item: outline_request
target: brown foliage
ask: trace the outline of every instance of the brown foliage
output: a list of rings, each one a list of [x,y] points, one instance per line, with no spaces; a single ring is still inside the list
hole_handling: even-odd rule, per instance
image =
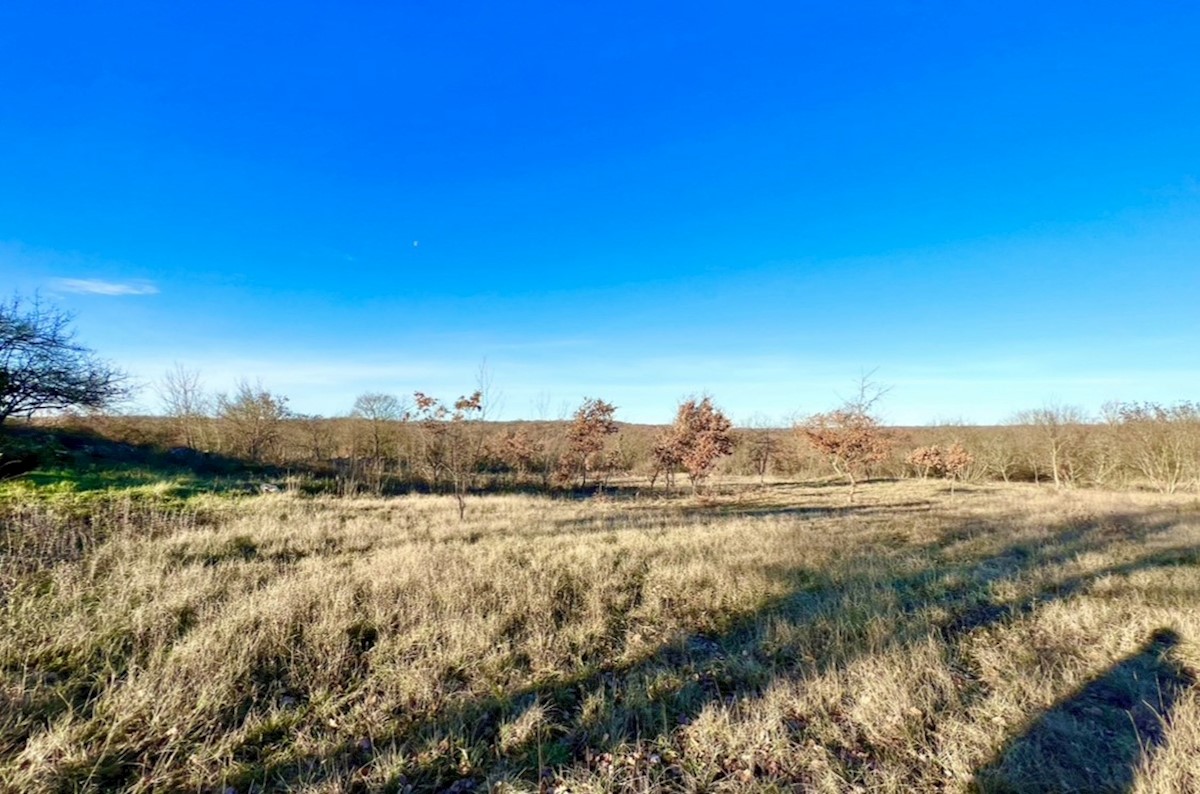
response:
[[[589,473],[603,464],[602,454],[607,436],[617,433],[618,428],[614,418],[616,406],[598,399],[586,398],[577,410],[567,431],[567,449],[560,458],[555,476],[560,483],[568,483],[578,476],[581,488],[586,487]]]
[[[816,450],[825,456],[837,473],[847,478],[853,488],[872,466],[886,460],[894,444],[893,434],[873,416],[861,409],[848,407],[811,416],[797,428],[804,439]]]
[[[474,426],[475,422],[484,412],[483,393],[478,390],[468,396],[461,396],[450,406],[421,392],[414,392],[415,412],[405,414],[406,419],[415,421],[419,427],[423,449],[423,461],[429,471],[435,488],[442,475],[449,476],[457,502],[460,520],[465,516],[465,497],[470,488],[482,454],[483,438]]]
[[[733,452],[734,440],[731,421],[712,405],[711,398],[705,397],[699,401],[691,398],[680,405],[673,426],[656,436],[652,454],[655,460],[655,477],[660,470],[666,475],[668,487],[672,484],[674,470],[681,465],[688,473],[694,492],[710,475],[717,460]]]
[[[681,453],[672,428],[667,428],[658,432],[654,438],[651,453],[653,464],[651,483],[652,488],[660,473],[664,476],[665,485],[669,489],[673,488],[675,473],[682,464]]]
[[[975,460],[974,456],[958,441],[954,441],[944,449],[936,444],[917,448],[911,451],[904,461],[919,470],[923,480],[931,474],[951,480],[951,491],[954,482],[965,478],[968,470]]]
[[[518,481],[523,480],[528,472],[533,468],[544,453],[545,445],[543,441],[537,438],[524,428],[513,430],[507,430],[489,445],[489,454],[514,473]]]
[[[944,462],[941,449],[936,445],[915,448],[905,457],[905,462],[920,472],[922,479],[927,478],[930,474],[939,475],[944,472]]]

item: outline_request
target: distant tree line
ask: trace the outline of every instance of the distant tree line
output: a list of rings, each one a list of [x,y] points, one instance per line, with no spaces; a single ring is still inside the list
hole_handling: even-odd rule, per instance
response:
[[[989,480],[1046,482],[1058,486],[1148,487],[1165,493],[1200,489],[1200,405],[1193,403],[1112,402],[1094,417],[1073,406],[1049,405],[1019,412],[1005,425],[992,428],[955,425],[908,429],[884,426],[874,409],[886,392],[863,378],[853,399],[780,428],[760,418],[738,429],[708,396],[682,399],[670,427],[619,424],[616,406],[599,398],[585,398],[572,415],[556,422],[489,422],[488,388],[483,373],[475,390],[451,401],[415,390],[409,397],[375,392],[360,394],[346,416],[330,418],[295,413],[286,397],[256,382],[240,381],[231,392],[208,393],[198,373],[177,365],[154,386],[164,414],[161,418],[112,416],[104,410],[129,395],[129,377],[76,342],[69,313],[16,297],[0,305],[0,429],[10,421],[56,411],[120,441],[238,459],[251,465],[293,468],[318,475],[344,493],[383,493],[419,488],[455,494],[461,512],[466,494],[482,488],[588,489],[605,487],[632,477],[674,489],[678,475],[685,475],[694,494],[720,475],[797,478],[840,477],[852,487],[869,477],[937,477],[956,482]],[[0,477],[10,470],[12,453],[0,445]]]
[[[342,493],[387,493],[415,488],[461,494],[487,488],[556,489],[598,489],[637,479],[652,487],[678,488],[680,476],[695,493],[722,476],[799,479],[838,478],[855,487],[867,478],[939,478],[950,484],[987,481],[1036,482],[1063,488],[1085,486],[1155,489],[1166,493],[1200,489],[1200,404],[1113,402],[1093,418],[1076,407],[1051,405],[1015,413],[1007,424],[989,427],[952,424],[915,428],[886,427],[875,412],[881,394],[864,391],[840,405],[775,428],[761,418],[737,428],[709,395],[679,402],[674,422],[667,427],[620,423],[618,407],[600,398],[585,398],[573,412],[559,421],[489,421],[482,391],[447,401],[418,392],[407,397],[370,392],[359,397],[345,416],[328,418],[291,413],[287,399],[256,383],[242,382],[229,394],[206,395],[196,374],[176,369],[158,385],[165,415],[161,419],[107,417],[110,431],[120,424],[146,442],[232,456],[259,463],[322,472],[333,479]]]

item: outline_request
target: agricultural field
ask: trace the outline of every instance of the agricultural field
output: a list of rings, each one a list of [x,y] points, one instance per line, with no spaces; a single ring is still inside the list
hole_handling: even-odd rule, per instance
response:
[[[868,792],[1019,791],[1187,792],[1200,788],[1200,503],[1195,496],[1075,489],[1023,484],[876,480],[849,487],[824,482],[723,478],[698,496],[623,485],[591,497],[505,494],[468,497],[462,521],[452,495],[362,496],[210,493],[186,483],[134,483],[86,491],[14,481],[0,493],[0,790],[20,792],[772,791]]]

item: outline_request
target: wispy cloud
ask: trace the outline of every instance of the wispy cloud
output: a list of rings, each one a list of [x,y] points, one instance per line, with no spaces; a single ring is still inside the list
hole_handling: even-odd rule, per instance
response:
[[[56,278],[51,280],[51,284],[54,289],[66,292],[108,296],[129,296],[158,294],[159,290],[154,284],[145,281],[129,282],[113,282],[96,279]]]

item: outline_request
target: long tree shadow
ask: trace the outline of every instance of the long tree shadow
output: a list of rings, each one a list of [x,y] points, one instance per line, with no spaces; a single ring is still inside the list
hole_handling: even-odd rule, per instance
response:
[[[734,621],[720,632],[677,636],[639,657],[615,665],[598,658],[575,673],[490,696],[457,698],[432,714],[397,714],[387,731],[373,738],[369,751],[348,742],[340,756],[321,759],[319,763],[370,769],[378,747],[403,748],[407,755],[426,758],[386,785],[413,785],[415,790],[466,789],[475,772],[464,778],[458,761],[429,749],[439,747],[492,747],[492,764],[517,771],[587,764],[631,740],[658,742],[713,703],[728,703],[758,697],[777,679],[826,673],[868,652],[867,626],[885,615],[894,622],[889,643],[900,648],[938,631],[949,646],[966,634],[1031,612],[1041,605],[1075,594],[1099,577],[1157,567],[1200,563],[1196,549],[1167,548],[1084,575],[1051,581],[1025,598],[1009,603],[993,601],[994,584],[1034,575],[1120,540],[1147,539],[1174,526],[1174,516],[1126,515],[1108,517],[1106,522],[1056,527],[1048,541],[1018,540],[988,554],[953,561],[945,553],[965,537],[984,535],[999,528],[974,523],[948,531],[919,551],[928,564],[906,576],[872,583],[839,580],[822,571],[782,569],[771,573],[787,581],[789,593]],[[767,643],[761,627],[778,618],[799,626],[819,624],[837,632],[845,652],[820,655],[819,649]],[[1165,666],[1149,664],[1177,639],[1164,634],[1114,671],[1114,681],[1139,680],[1147,670],[1166,687],[1189,680],[1181,670],[1167,675]],[[532,708],[544,712],[550,728],[523,741],[505,741],[504,729]],[[258,770],[253,779],[263,782],[292,780],[299,770],[295,758]],[[1121,684],[1102,685],[1079,695],[1082,705],[1113,696]],[[1154,741],[1150,710],[1141,715],[1134,737]],[[1164,714],[1178,689],[1157,702],[1155,713]],[[983,771],[979,780],[1003,780],[999,772]],[[1010,753],[1020,760],[1028,743],[1018,743]],[[1137,703],[1142,696],[1133,694],[1112,702]],[[862,643],[853,635],[863,630]]]
[[[1031,724],[1024,733],[1010,741],[975,777],[974,790],[981,792],[1125,792],[1132,789],[1135,771],[1141,760],[1166,740],[1165,724],[1178,697],[1196,682],[1192,674],[1170,657],[1180,638],[1173,630],[1160,629],[1137,651],[1067,697]]]
[[[548,705],[574,725],[560,742],[559,759],[575,761],[632,737],[659,737],[697,716],[709,703],[757,697],[778,677],[824,673],[851,660],[844,653],[813,657],[813,649],[766,642],[760,627],[775,617],[803,626],[822,625],[851,638],[849,645],[861,654],[870,646],[865,635],[872,620],[903,606],[890,641],[897,646],[919,641],[935,628],[951,646],[964,634],[1032,612],[1039,606],[1077,593],[1098,577],[1156,567],[1200,563],[1196,549],[1165,548],[1086,575],[1050,580],[1026,597],[1010,603],[996,602],[994,585],[1045,572],[1078,557],[1083,552],[1095,552],[1118,540],[1147,539],[1174,526],[1170,516],[1124,515],[1102,522],[1058,527],[1048,542],[1021,539],[983,556],[952,561],[945,552],[965,534],[982,534],[997,529],[971,525],[947,532],[920,552],[928,564],[909,575],[875,583],[873,590],[860,582],[842,582],[818,570],[781,570],[774,573],[788,582],[791,592],[738,621],[719,634],[679,637],[648,657],[622,668],[597,671],[548,686],[530,688],[483,710],[491,715],[478,725],[496,725],[502,714],[536,701]],[[617,737],[610,723],[595,731],[573,717],[587,693],[608,688],[620,691],[624,721]],[[863,604],[863,593],[872,593],[877,602]],[[853,641],[855,631],[863,631],[862,643]],[[946,616],[931,620],[930,611]]]
[[[1055,579],[1054,570],[1088,552],[1095,553],[1132,540],[1149,541],[1177,525],[1178,514],[1148,512],[1104,517],[1050,528],[1043,536],[1018,537],[998,546],[988,540],[1007,528],[973,519],[943,527],[931,540],[871,552],[857,564],[840,571],[787,567],[770,571],[786,594],[717,627],[671,637],[635,656],[604,648],[580,659],[573,672],[547,675],[529,685],[481,693],[464,671],[447,671],[438,708],[396,711],[386,726],[366,742],[348,738],[339,750],[319,755],[263,754],[279,737],[248,733],[233,757],[248,763],[242,778],[228,781],[237,787],[283,788],[313,776],[353,775],[363,790],[395,790],[409,784],[417,791],[466,790],[498,771],[518,777],[536,777],[539,771],[591,764],[630,741],[667,742],[679,726],[695,719],[709,705],[756,699],[776,681],[820,675],[882,649],[871,627],[884,622],[890,627],[883,650],[904,648],[938,634],[951,649],[967,634],[1026,614],[1047,603],[1076,594],[1098,578],[1164,566],[1199,564],[1196,548],[1170,547],[1119,556],[1109,568]],[[1177,641],[1165,634],[1119,668],[1118,680],[1141,680],[1147,670],[1161,682],[1190,681],[1181,670],[1169,676],[1145,656]],[[374,628],[366,644],[362,632],[346,638],[363,660],[350,675],[356,680],[370,674],[370,647],[379,639]],[[409,759],[402,772],[383,780],[371,774],[381,760],[399,755]],[[543,726],[525,737],[514,736],[512,726],[536,710]],[[767,628],[781,622],[793,627],[802,641],[779,642]],[[995,585],[1041,582],[1013,601],[996,595],[1012,589]],[[1148,711],[1135,737],[1154,741]],[[1028,743],[1016,742],[1002,756],[1020,760]],[[611,634],[625,635],[624,615],[615,615]],[[902,554],[912,565],[893,568],[891,554]],[[1119,686],[1080,696],[1088,704]],[[980,772],[980,782],[1004,779],[989,769]],[[1155,699],[1155,713],[1169,712],[1168,699]],[[269,701],[247,704],[252,710],[271,709]],[[571,620],[571,604],[564,604],[563,621]],[[463,754],[476,753],[471,765],[463,766]],[[997,770],[1009,769],[1001,758]]]

